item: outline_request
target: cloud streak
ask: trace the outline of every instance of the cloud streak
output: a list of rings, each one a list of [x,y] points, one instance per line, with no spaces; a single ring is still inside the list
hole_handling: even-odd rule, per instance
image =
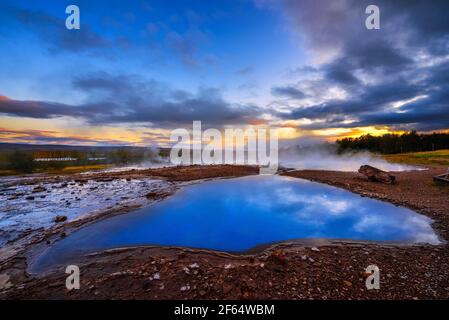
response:
[[[201,88],[195,93],[174,89],[164,83],[154,80],[148,80],[136,75],[126,75],[114,76],[104,73],[75,78],[73,82],[74,88],[87,95],[86,102],[79,105],[73,105],[43,101],[24,101],[9,99],[0,100],[0,113],[13,116],[45,119],[69,116],[81,118],[93,125],[98,125],[120,123],[137,123],[150,126],[172,127],[183,124],[190,124],[195,120],[201,120],[207,125],[220,126],[230,124],[245,124],[258,118],[262,113],[261,109],[253,105],[231,104],[222,97],[220,90],[213,88]]]
[[[272,88],[272,95],[294,98],[297,91],[307,96],[315,96],[314,101],[285,105],[283,112],[274,112],[279,118],[291,120],[304,118],[312,120],[311,124],[300,126],[304,129],[343,128],[377,125],[388,125],[394,129],[441,130],[449,127],[449,84],[447,75],[449,71],[449,24],[447,18],[448,3],[444,1],[434,1],[431,6],[425,1],[377,1],[381,11],[381,30],[367,30],[364,26],[364,9],[370,3],[366,1],[343,0],[339,1],[322,1],[319,6],[313,1],[293,1],[287,0],[282,2],[281,10],[291,29],[298,32],[306,42],[313,55],[320,57],[310,70],[314,70],[312,79],[307,74],[296,83]],[[323,92],[338,91],[340,95],[316,96],[317,87]],[[312,83],[315,92],[309,92],[303,88],[310,88]],[[268,1],[264,3],[273,6],[273,2]],[[282,105],[280,99],[275,102]]]
[[[0,26],[0,36],[3,34],[9,34],[10,30],[30,30],[40,37],[44,41],[48,43],[48,49],[53,53],[57,53],[63,51],[79,52],[92,49],[101,49],[106,48],[110,45],[110,41],[93,31],[88,24],[83,23],[83,27],[75,32],[69,32],[65,27],[65,20],[52,16],[43,12],[17,8],[9,6],[0,6],[0,19],[3,23]]]

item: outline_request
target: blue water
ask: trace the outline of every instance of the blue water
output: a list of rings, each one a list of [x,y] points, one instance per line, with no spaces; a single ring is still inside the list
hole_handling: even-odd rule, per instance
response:
[[[106,219],[83,228],[58,242],[47,250],[34,265],[38,269],[67,260],[80,254],[108,248],[141,245],[181,246],[212,249],[235,252],[246,251],[256,246],[286,240],[305,238],[324,238],[411,242],[439,243],[438,238],[430,226],[431,220],[408,209],[357,195],[341,189],[300,179],[279,176],[265,175],[205,182],[185,187],[170,198],[134,212]]]

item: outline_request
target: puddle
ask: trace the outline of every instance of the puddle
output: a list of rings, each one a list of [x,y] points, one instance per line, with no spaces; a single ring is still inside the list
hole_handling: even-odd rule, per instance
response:
[[[439,244],[438,237],[431,227],[431,219],[405,208],[357,195],[341,189],[300,179],[269,175],[262,175],[231,179],[210,181],[185,187],[166,200],[128,214],[109,218],[90,225],[70,235],[49,248],[31,267],[31,271],[38,273],[56,264],[68,261],[82,254],[109,248],[143,245],[181,246],[212,249],[233,252],[240,252],[248,250],[258,245],[301,238],[326,238]]]

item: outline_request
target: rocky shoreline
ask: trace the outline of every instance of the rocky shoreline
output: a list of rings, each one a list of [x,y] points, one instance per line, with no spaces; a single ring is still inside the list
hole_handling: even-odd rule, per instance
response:
[[[283,243],[266,247],[252,254],[236,255],[220,252],[184,248],[144,247],[110,250],[87,256],[80,263],[82,274],[80,290],[68,291],[65,287],[66,274],[63,269],[41,277],[34,277],[26,273],[27,259],[34,248],[47,245],[61,236],[61,232],[68,232],[100,218],[115,214],[111,211],[77,224],[64,223],[45,233],[13,253],[0,264],[0,298],[5,299],[445,299],[449,298],[449,248],[446,242],[441,245],[405,245],[348,241],[313,240]],[[434,227],[443,241],[449,239],[449,187],[432,183],[432,176],[443,169],[438,167],[433,167],[426,171],[396,172],[396,182],[393,186],[370,182],[357,173],[313,170],[283,171],[282,175],[330,184],[366,196],[408,207],[434,219]],[[157,177],[177,183],[222,177],[234,177],[258,173],[258,168],[239,166],[194,166],[113,173],[82,175],[85,179],[99,179],[149,177]],[[381,290],[366,290],[364,269],[372,263],[380,268]],[[116,209],[119,215],[134,207]],[[39,177],[40,181],[57,177]]]

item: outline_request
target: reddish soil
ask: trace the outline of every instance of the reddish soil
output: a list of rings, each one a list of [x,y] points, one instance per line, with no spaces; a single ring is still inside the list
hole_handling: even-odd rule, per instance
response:
[[[260,173],[258,166],[228,165],[209,165],[207,166],[193,165],[189,166],[168,167],[140,170],[133,170],[117,172],[97,172],[81,174],[41,176],[25,180],[21,183],[29,185],[45,182],[65,182],[69,181],[82,182],[87,180],[104,181],[111,181],[117,179],[158,178],[163,178],[170,181],[188,181],[221,177],[236,177]],[[16,182],[11,182],[10,184],[16,184]],[[6,188],[8,184],[4,184]]]
[[[375,243],[314,240],[309,242],[280,244],[251,255],[239,256],[216,252],[175,248],[134,248],[110,251],[87,257],[80,261],[81,277],[81,289],[69,291],[65,288],[66,273],[62,270],[40,278],[35,278],[25,273],[27,259],[23,256],[16,256],[0,266],[0,286],[9,288],[0,292],[0,298],[11,299],[241,299],[449,299],[449,246],[445,244],[439,246],[423,245],[406,246]],[[317,181],[341,187],[363,195],[406,206],[435,219],[435,228],[443,240],[449,239],[449,187],[432,183],[432,176],[445,170],[436,167],[425,171],[395,173],[397,182],[393,185],[370,182],[364,177],[356,173],[321,171],[312,170],[283,172],[284,175]],[[225,174],[228,169],[196,168],[184,168],[183,174],[161,170],[159,174],[163,174],[170,179],[185,179],[181,177],[213,177],[212,173],[198,171],[216,170]],[[373,264],[380,268],[380,290],[368,290],[365,286],[365,267]]]

